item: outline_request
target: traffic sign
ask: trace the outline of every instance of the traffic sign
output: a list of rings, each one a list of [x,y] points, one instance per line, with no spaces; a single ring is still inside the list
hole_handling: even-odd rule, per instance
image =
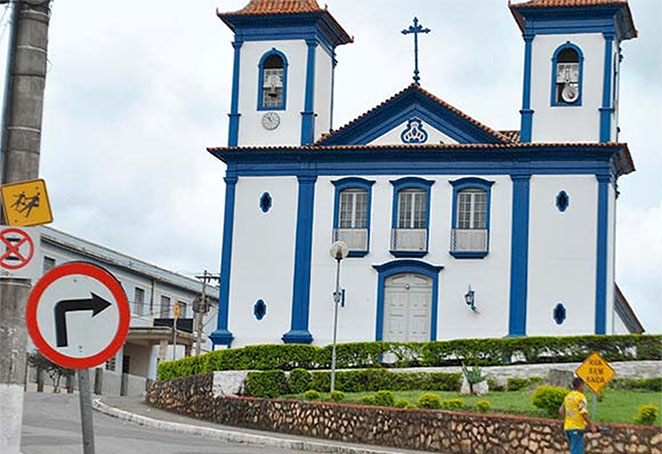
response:
[[[174,318],[177,319],[180,317],[181,311],[180,305],[177,303],[173,306],[173,310]]]
[[[582,364],[576,371],[576,375],[582,379],[593,392],[598,393],[609,383],[616,373],[607,362],[603,359],[599,353],[593,352]]]
[[[5,215],[6,221],[9,225],[16,226],[29,226],[50,223],[53,219],[45,183],[43,179],[31,180],[7,184],[0,187],[0,193],[2,197],[2,204]]]
[[[127,297],[119,282],[113,275],[103,268],[87,262],[70,262],[52,269],[39,280],[29,295],[26,312],[26,320],[29,333],[35,345],[48,359],[62,366],[74,369],[82,369],[91,368],[103,363],[115,355],[122,346],[127,336],[130,322],[130,312]]]
[[[38,277],[40,270],[38,255],[39,241],[39,235],[37,229],[26,227],[21,228],[5,226],[0,226],[0,278],[19,278],[34,279]]]

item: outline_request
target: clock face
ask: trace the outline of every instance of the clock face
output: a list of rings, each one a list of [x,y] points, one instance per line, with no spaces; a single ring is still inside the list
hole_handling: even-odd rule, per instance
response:
[[[280,122],[280,118],[278,114],[274,112],[268,112],[263,115],[262,120],[262,126],[267,130],[274,130],[279,126]]]

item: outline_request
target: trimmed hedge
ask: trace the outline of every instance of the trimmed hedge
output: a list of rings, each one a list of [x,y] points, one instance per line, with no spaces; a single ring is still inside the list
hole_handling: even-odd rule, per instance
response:
[[[618,389],[640,391],[645,391],[662,392],[662,376],[657,378],[639,379],[616,378],[608,385],[614,389]]]
[[[278,370],[270,370],[272,371],[258,372],[250,372],[247,377],[246,382],[246,388],[250,396],[266,398],[274,398],[282,395],[285,391],[285,372]]]
[[[582,362],[593,351],[598,351],[607,361],[652,360],[662,360],[662,335],[620,335],[612,336],[532,337],[485,339],[464,339],[419,343],[366,342],[341,344],[337,345],[337,367],[341,369],[355,368],[412,367],[426,366],[431,367],[458,365],[462,362],[473,365],[486,366],[520,363]],[[329,369],[331,362],[331,346],[322,347],[294,344],[246,346],[242,348],[218,350],[206,354],[158,364],[158,378],[162,380],[223,370],[291,370],[297,368],[312,370]],[[396,360],[388,365],[380,362],[386,353]]]

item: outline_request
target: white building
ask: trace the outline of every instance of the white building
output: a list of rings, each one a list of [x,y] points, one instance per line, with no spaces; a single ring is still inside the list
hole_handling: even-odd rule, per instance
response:
[[[331,242],[342,239],[351,247],[350,256],[342,262],[342,283],[345,293],[339,324],[339,341],[422,341],[461,338],[537,335],[603,334],[641,330],[623,298],[615,308],[614,249],[617,179],[635,170],[627,145],[618,141],[618,93],[621,41],[637,37],[627,0],[534,0],[509,6],[524,37],[523,99],[519,131],[494,131],[414,83],[339,129],[331,130],[334,92],[335,48],[353,41],[331,14],[314,0],[251,0],[243,10],[218,15],[234,32],[234,65],[228,146],[208,150],[227,165],[218,326],[211,336],[216,345],[236,346],[259,343],[331,343],[336,262],[328,255]],[[464,302],[470,288],[475,299],[475,311]]]
[[[131,321],[127,340],[115,357],[106,363],[105,368],[109,371],[155,379],[158,361],[173,359],[173,334],[172,330],[174,305],[179,305],[180,317],[177,323],[177,347],[174,357],[181,358],[193,352],[197,329],[194,321],[193,302],[202,294],[202,285],[200,281],[166,270],[113,250],[48,227],[41,227],[40,244],[43,273],[61,264],[74,261],[87,261],[103,267],[119,280],[127,296],[131,311]],[[207,335],[214,330],[218,304],[218,287],[209,285],[206,290],[207,300],[211,310],[203,317],[202,351],[210,351],[213,346]]]

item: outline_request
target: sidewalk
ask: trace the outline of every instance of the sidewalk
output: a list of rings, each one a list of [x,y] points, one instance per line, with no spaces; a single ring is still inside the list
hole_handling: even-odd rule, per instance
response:
[[[355,444],[269,432],[246,429],[220,425],[172,413],[149,406],[141,398],[133,397],[102,397],[94,400],[93,408],[101,413],[129,422],[135,423],[147,427],[170,432],[183,433],[237,443],[322,453],[357,454],[424,454],[425,451],[404,450],[395,448]]]

